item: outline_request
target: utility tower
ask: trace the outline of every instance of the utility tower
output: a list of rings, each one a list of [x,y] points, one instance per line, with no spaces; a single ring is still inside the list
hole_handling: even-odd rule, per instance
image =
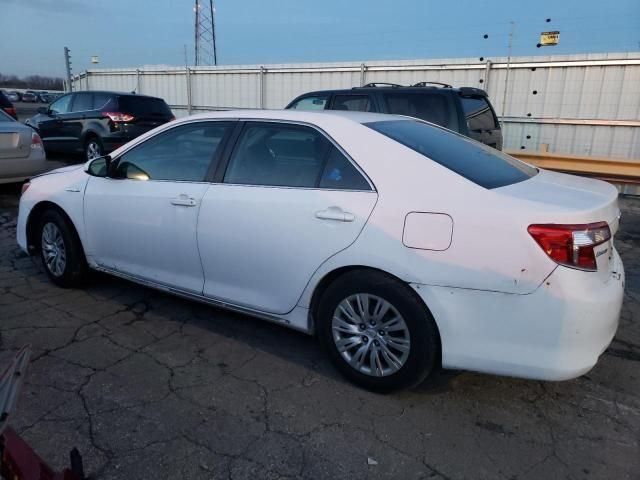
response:
[[[213,0],[195,0],[194,10],[195,14],[195,65],[217,65],[217,57],[215,27],[215,9]]]

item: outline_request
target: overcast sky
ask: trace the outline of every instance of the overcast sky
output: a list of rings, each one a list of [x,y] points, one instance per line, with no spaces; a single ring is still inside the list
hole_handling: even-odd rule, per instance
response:
[[[436,0],[216,0],[216,23],[220,64],[271,63],[394,59],[506,56],[511,19],[515,22],[513,55],[558,54],[588,52],[640,51],[640,0]],[[193,0],[0,0],[0,73],[21,75],[38,74],[64,76],[63,47],[68,46],[72,52],[73,71],[77,73],[91,67],[90,55],[99,55],[100,67],[139,66],[153,64],[184,65],[184,47],[186,43],[189,65],[194,63]],[[560,46],[536,48],[540,31],[560,30]]]

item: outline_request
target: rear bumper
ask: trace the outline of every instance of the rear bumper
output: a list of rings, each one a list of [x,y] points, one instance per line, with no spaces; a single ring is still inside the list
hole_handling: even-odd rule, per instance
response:
[[[7,183],[13,183],[22,181],[31,176],[42,173],[52,167],[47,161],[44,152],[31,152],[31,156],[27,157],[12,159],[0,159],[0,184]]]
[[[616,333],[622,304],[625,278],[621,260],[614,248],[613,273],[604,283],[599,275],[561,267],[556,268],[541,286],[531,294],[523,295],[429,286],[413,284],[415,290],[429,307],[439,327],[442,343],[442,363],[445,368],[472,370],[495,374],[544,380],[566,380],[585,374],[593,367]]]

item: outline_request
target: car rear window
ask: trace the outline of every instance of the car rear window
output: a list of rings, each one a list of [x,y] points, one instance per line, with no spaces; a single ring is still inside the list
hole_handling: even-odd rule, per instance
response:
[[[469,130],[477,132],[492,130],[499,128],[495,120],[495,118],[487,100],[483,97],[461,97],[461,101],[467,124]]]
[[[445,95],[436,93],[420,92],[395,92],[393,93],[384,93],[383,96],[387,113],[415,117],[453,130],[458,132],[458,125],[456,107],[450,95]]]
[[[467,179],[485,188],[490,189],[501,187],[524,181],[537,174],[537,169],[497,150],[458,134],[415,120],[386,121],[366,123],[368,127],[408,147]]]
[[[168,105],[161,99],[149,97],[127,96],[121,96],[119,99],[119,107],[122,112],[128,113],[136,117],[143,117],[147,116],[154,117],[163,117],[168,118],[172,116],[172,113]]]

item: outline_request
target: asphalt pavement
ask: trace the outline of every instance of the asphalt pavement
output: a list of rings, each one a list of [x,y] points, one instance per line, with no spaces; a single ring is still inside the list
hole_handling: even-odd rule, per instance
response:
[[[384,396],[366,392],[340,378],[313,338],[256,319],[183,300],[115,278],[96,274],[86,289],[59,289],[50,283],[38,263],[24,255],[15,244],[17,187],[0,187],[0,348],[6,352],[31,343],[34,353],[15,417],[9,422],[55,468],[67,466],[69,449],[76,446],[83,455],[87,473],[98,479],[232,479],[256,478],[361,479],[369,478],[488,479],[639,479],[640,471],[640,199],[624,199],[622,223],[616,241],[627,271],[626,295],[620,326],[614,341],[591,372],[575,380],[555,383],[504,378],[467,372],[447,373],[413,390]]]

